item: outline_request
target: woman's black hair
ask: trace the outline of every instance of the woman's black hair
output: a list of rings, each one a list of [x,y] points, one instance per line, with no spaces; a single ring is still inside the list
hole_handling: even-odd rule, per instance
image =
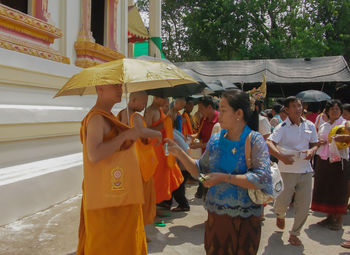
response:
[[[270,120],[271,118],[272,120],[273,116],[271,109],[267,109],[266,108],[265,113]]]
[[[210,105],[212,106],[212,108],[216,109],[216,104],[215,106],[214,98],[211,96],[203,96],[205,97],[201,97],[199,100],[199,104],[203,104],[206,108],[207,107]]]
[[[340,101],[341,100],[334,99],[330,99],[332,100],[328,100],[326,103],[325,108],[325,113],[329,119],[329,112],[330,108],[334,107],[336,104],[340,109],[342,115],[343,110],[342,105]]]
[[[241,90],[233,89],[234,90],[227,91],[221,96],[226,99],[233,110],[236,111],[239,109],[243,110],[244,119],[247,124],[252,130],[257,131],[258,131],[258,114],[259,114],[256,110],[252,113],[250,106],[250,102],[249,95]]]
[[[312,112],[313,113],[317,113],[320,109],[320,103],[318,102],[311,102],[313,103],[309,103],[308,106],[308,111]]]
[[[347,103],[342,105],[343,110],[345,110],[349,112],[350,112],[350,104]]]
[[[259,114],[262,110],[264,105],[264,101],[262,100],[257,100],[255,101],[255,105],[258,109],[257,110]]]
[[[291,96],[287,97],[284,101],[284,106],[288,108],[290,105],[290,103],[298,101],[301,103],[301,100],[298,98],[294,96]]]
[[[278,104],[274,104],[272,108],[277,114],[279,114],[283,106],[282,105],[277,103]]]

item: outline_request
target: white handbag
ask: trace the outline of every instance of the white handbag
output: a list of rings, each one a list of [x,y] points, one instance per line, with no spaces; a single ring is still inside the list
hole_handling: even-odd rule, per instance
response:
[[[251,200],[256,204],[263,204],[268,202],[276,198],[280,195],[284,188],[283,180],[280,174],[280,172],[276,163],[271,163],[270,167],[272,180],[273,189],[273,193],[272,195],[265,193],[260,189],[248,189],[248,194]],[[249,170],[252,166],[251,161],[251,132],[246,139],[245,144],[245,154],[246,164]]]

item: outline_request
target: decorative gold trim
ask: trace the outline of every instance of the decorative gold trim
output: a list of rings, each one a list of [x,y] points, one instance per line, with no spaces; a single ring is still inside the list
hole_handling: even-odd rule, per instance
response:
[[[19,11],[10,8],[0,3],[0,26],[31,36],[38,39],[44,40],[50,43],[53,43],[54,39],[62,37],[62,31],[54,26],[41,20],[25,14]]]
[[[67,57],[60,55],[59,52],[55,51],[55,50],[48,47],[43,47],[39,45],[20,40],[4,35],[0,35],[0,47],[3,48],[19,52],[26,54],[35,56],[67,64],[70,64],[70,59]]]
[[[0,142],[4,142],[24,140],[44,138],[64,136],[79,135],[81,125],[80,121],[74,121],[70,122],[54,122],[34,123],[12,124],[6,124],[0,125]]]
[[[94,66],[102,63],[100,62],[99,62],[87,59],[78,59],[75,61],[75,65],[79,67],[85,68]]]
[[[51,89],[57,90],[61,88],[63,85],[70,78],[67,76],[62,76],[41,72],[31,70],[27,69],[4,65],[0,65],[0,84],[8,86],[16,86],[35,87]]]
[[[77,57],[75,64],[80,67],[84,67],[83,68],[92,66],[98,64],[102,62],[106,62],[118,59],[124,58],[125,56],[121,53],[99,44],[88,41],[76,41],[74,45],[76,51]],[[85,59],[87,58],[91,59],[89,60]]]

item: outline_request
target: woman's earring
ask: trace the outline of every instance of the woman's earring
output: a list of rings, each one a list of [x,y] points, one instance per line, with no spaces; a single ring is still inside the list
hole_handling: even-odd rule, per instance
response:
[[[239,121],[241,119],[238,118],[235,120]]]

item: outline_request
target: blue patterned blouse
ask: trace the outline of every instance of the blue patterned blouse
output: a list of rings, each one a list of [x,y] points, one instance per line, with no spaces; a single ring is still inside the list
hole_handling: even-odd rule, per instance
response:
[[[243,174],[257,187],[261,189],[268,194],[272,194],[272,185],[269,154],[267,146],[263,137],[260,133],[253,131],[251,136],[252,154],[251,156],[252,168],[248,171],[245,160],[245,142],[246,138],[252,130],[246,125],[239,141],[231,141],[224,137],[228,130],[222,130],[220,134],[213,135],[207,144],[206,150],[202,157],[197,161],[197,165],[201,173],[219,172],[229,174]],[[247,189],[224,182],[223,182],[209,188],[205,203],[205,207],[208,211],[220,214],[226,214],[232,217],[240,216],[246,218],[252,216],[260,216],[262,211],[262,205],[255,204],[250,200]]]

